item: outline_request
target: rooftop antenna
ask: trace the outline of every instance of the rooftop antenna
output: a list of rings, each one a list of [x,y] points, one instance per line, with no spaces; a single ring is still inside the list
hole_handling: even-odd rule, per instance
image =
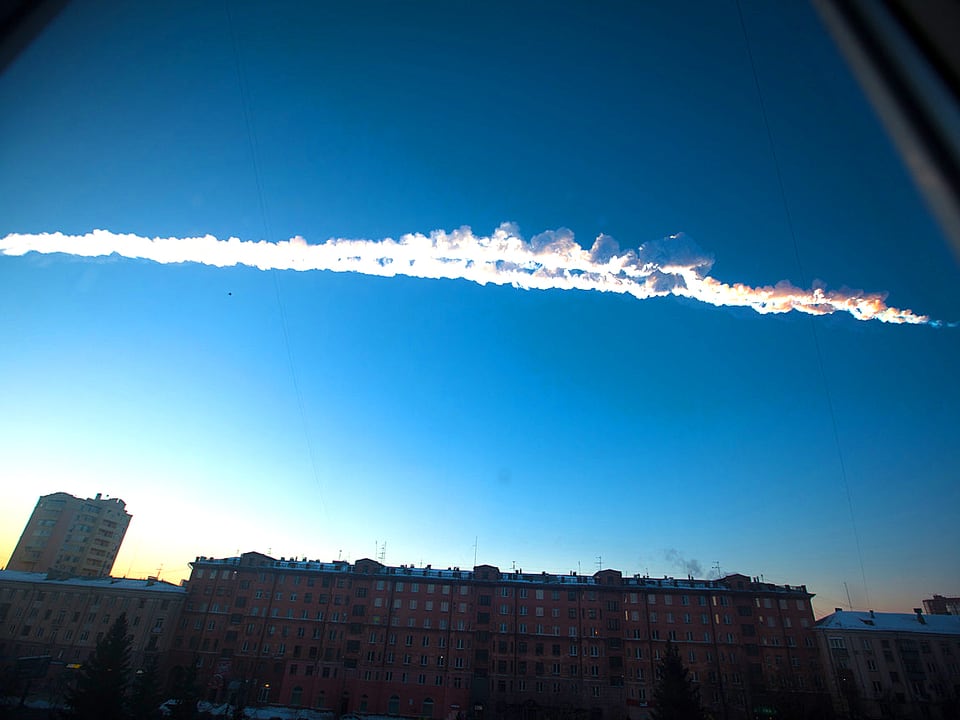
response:
[[[512,570],[515,574],[517,570],[517,569],[515,560],[513,560],[512,563]]]
[[[852,603],[847,582],[845,580],[843,583],[846,593],[846,595],[848,603],[848,609],[852,610]]]
[[[713,566],[713,570],[717,573],[717,577],[718,579],[722,576],[721,573],[720,561],[715,561]]]
[[[338,561],[340,561],[342,557],[342,549],[339,549],[338,552]]]
[[[603,569],[602,559],[602,555],[598,555],[596,556],[598,571],[599,571]]]
[[[474,553],[474,567],[478,566],[477,565],[478,540],[478,536],[475,536]]]
[[[125,577],[127,577],[131,574],[132,570],[132,566],[137,557],[136,552],[135,552],[133,557],[128,568],[127,573]]]
[[[161,572],[163,568],[163,564],[161,563],[157,570],[156,576],[158,580],[159,580]]]
[[[384,565],[385,561],[386,545],[387,545],[386,541],[380,545],[377,555],[377,558],[380,563]]]

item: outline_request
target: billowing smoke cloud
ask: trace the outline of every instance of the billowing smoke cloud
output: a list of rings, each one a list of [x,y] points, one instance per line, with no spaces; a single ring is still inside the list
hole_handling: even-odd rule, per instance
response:
[[[309,244],[300,236],[281,242],[222,240],[209,236],[190,238],[148,238],[99,230],[75,237],[60,233],[10,234],[0,240],[0,253],[19,256],[29,252],[60,253],[88,257],[116,255],[165,263],[195,262],[218,267],[245,265],[265,270],[324,270],[390,277],[400,275],[424,278],[464,279],[481,284],[507,284],[526,289],[593,290],[628,294],[640,299],[676,295],[719,306],[748,307],[761,314],[795,311],[816,315],[846,312],[858,319],[897,323],[941,325],[927,316],[885,305],[886,294],[829,290],[817,285],[807,291],[782,280],[774,286],[755,287],[718,281],[709,275],[713,259],[683,234],[646,243],[635,250],[621,250],[615,239],[602,233],[588,250],[581,247],[568,229],[544,232],[525,241],[514,224],[504,223],[489,236],[476,236],[469,227],[381,240],[330,239],[321,244]]]
[[[699,578],[703,577],[703,568],[700,562],[694,559],[686,559],[677,549],[671,548],[664,551],[664,557],[672,566],[682,570],[689,576]]]

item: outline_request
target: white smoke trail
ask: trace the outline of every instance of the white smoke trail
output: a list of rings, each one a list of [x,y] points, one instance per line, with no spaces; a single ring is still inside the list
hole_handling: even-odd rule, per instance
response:
[[[715,305],[748,307],[761,314],[795,311],[816,315],[847,312],[857,319],[896,323],[942,325],[928,317],[885,305],[885,294],[856,291],[829,291],[817,286],[805,291],[783,280],[774,286],[755,287],[720,282],[708,275],[714,261],[686,236],[677,235],[644,244],[636,250],[622,250],[612,237],[601,234],[588,251],[575,242],[571,230],[546,231],[525,242],[514,225],[505,222],[489,236],[476,236],[468,226],[449,232],[438,230],[426,235],[417,233],[380,241],[336,239],[312,245],[299,236],[282,242],[220,240],[212,236],[189,238],[149,238],[100,230],[74,237],[60,233],[10,234],[0,240],[0,253],[17,257],[29,252],[60,253],[86,257],[116,255],[164,263],[194,262],[219,267],[244,265],[266,270],[324,270],[382,276],[403,275],[422,278],[464,279],[481,284],[507,284],[526,289],[578,289],[629,294],[639,299],[676,295]]]

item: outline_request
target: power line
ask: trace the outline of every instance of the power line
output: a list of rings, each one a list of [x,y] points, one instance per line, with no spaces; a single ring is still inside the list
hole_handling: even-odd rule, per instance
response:
[[[246,128],[261,218],[266,240],[273,240],[273,235],[262,185],[256,132],[250,108],[249,96],[239,43],[229,0],[224,1],[230,29],[238,84],[241,97],[241,106]],[[289,338],[287,318],[279,283],[277,270],[272,270],[273,287],[280,318],[280,323],[289,370],[297,402],[298,409],[314,480],[318,490],[321,507],[326,514],[322,485],[317,467],[316,457],[309,429],[305,407]]]
[[[801,258],[797,236],[784,185],[780,161],[777,154],[755,61],[750,44],[740,0],[736,0],[736,7],[745,47],[748,57],[756,90],[760,110],[773,163],[786,221],[792,242],[801,285],[806,287],[806,278]],[[838,428],[834,406],[826,374],[821,346],[817,331],[815,316],[809,316],[809,322],[818,364],[819,373],[829,412],[840,472],[845,492],[866,601],[870,606],[870,600],[859,533],[856,523],[854,510]]]

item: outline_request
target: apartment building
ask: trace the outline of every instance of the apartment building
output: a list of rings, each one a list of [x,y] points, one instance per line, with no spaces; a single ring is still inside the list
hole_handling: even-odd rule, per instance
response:
[[[960,615],[960,597],[946,597],[935,593],[932,598],[924,599],[922,602],[924,613],[942,615],[946,614],[955,615]]]
[[[485,564],[469,570],[385,566],[372,560],[327,563],[249,553],[225,559],[199,557],[193,562],[186,603],[173,643],[178,663],[195,662],[211,702],[275,703],[326,709],[339,713],[364,713],[425,718],[523,719],[580,717],[598,720],[648,718],[659,659],[670,641],[678,647],[707,708],[729,718],[752,716],[754,710],[788,700],[810,708],[829,701],[813,629],[812,596],[804,586],[774,585],[741,575],[709,580],[623,576],[619,570],[603,570],[592,575],[506,572]]]
[[[31,696],[55,703],[62,701],[67,687],[76,680],[77,672],[119,615],[125,612],[131,637],[131,669],[144,668],[150,655],[162,661],[172,642],[172,628],[177,626],[186,595],[184,588],[154,579],[82,578],[6,570],[0,572],[0,673],[8,679],[12,675],[32,676]]]
[[[831,691],[838,712],[865,718],[927,718],[947,720],[960,717],[960,615],[924,615],[918,608],[912,613],[890,613],[838,610],[816,623],[817,640],[829,665]]]
[[[51,570],[69,575],[88,577],[105,577],[110,575],[118,552],[131,518],[121,499],[103,497],[99,492],[94,498],[80,499],[63,491],[40,497],[11,556],[6,569],[33,572],[46,572]]]

